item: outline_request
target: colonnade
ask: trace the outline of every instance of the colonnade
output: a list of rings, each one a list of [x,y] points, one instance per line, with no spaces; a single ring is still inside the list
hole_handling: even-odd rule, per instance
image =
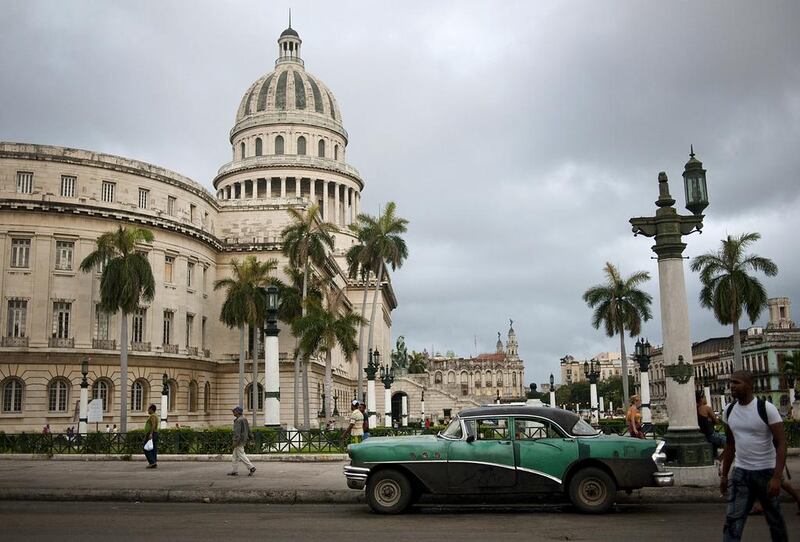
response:
[[[320,204],[323,220],[344,226],[353,222],[360,211],[360,191],[340,182],[316,179],[293,177],[266,178],[248,179],[229,184],[219,189],[216,196],[221,200],[251,200],[281,198],[307,198],[312,202]]]

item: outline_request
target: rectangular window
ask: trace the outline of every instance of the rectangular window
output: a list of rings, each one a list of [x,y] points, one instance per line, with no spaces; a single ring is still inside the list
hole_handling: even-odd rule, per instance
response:
[[[31,194],[33,190],[33,172],[23,172],[19,171],[21,172],[17,172],[17,193],[26,194]]]
[[[146,309],[140,308],[133,313],[132,326],[132,342],[137,343],[144,342],[145,332],[144,334],[145,326]]]
[[[194,222],[195,217],[196,213],[196,205],[192,204],[190,204],[189,209],[190,214],[189,218],[190,222]]]
[[[75,198],[76,176],[61,175],[61,184],[60,195],[63,197]]]
[[[206,325],[207,319],[204,315],[201,320],[201,346],[204,350],[206,347]]]
[[[103,202],[115,202],[115,191],[116,183],[108,181],[102,181],[102,187],[101,198]]]
[[[31,239],[12,239],[11,248],[11,268],[29,268],[29,259],[31,244]]]
[[[164,280],[168,283],[172,283],[173,279],[173,275],[174,263],[175,258],[171,256],[165,256]]]
[[[207,267],[204,266],[202,272],[202,288],[203,292],[205,292],[207,287]]]
[[[19,338],[25,337],[26,330],[27,300],[9,300],[8,305],[7,334],[8,337]]]
[[[191,344],[193,323],[194,321],[194,315],[187,314],[186,319],[186,333],[185,346],[188,348]]]
[[[54,302],[53,307],[53,338],[64,339],[70,338],[71,310],[71,302]]]
[[[56,270],[72,270],[73,264],[73,260],[74,242],[68,241],[56,241]]]
[[[162,344],[167,345],[171,344],[171,338],[173,326],[174,312],[167,310],[163,314],[163,329]]]
[[[99,340],[109,340],[109,334],[110,314],[101,310],[100,304],[95,304],[95,338]]]
[[[194,278],[195,264],[191,262],[187,262],[187,285],[188,289],[193,287]]]
[[[139,195],[138,200],[138,207],[142,209],[149,209],[149,190],[141,188],[139,188],[138,195]]]
[[[171,216],[175,216],[175,210],[176,198],[172,196],[168,196],[167,205],[167,214]]]

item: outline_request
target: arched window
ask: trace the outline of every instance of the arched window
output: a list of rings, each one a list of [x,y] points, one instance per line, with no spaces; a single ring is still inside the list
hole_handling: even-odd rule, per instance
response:
[[[70,385],[66,379],[60,377],[51,381],[48,387],[49,410],[53,412],[64,412],[67,410],[68,396]]]
[[[455,372],[452,371],[448,373],[448,384],[455,384]]]
[[[131,411],[141,412],[145,410],[144,406],[147,402],[148,384],[144,379],[138,379],[132,384],[131,391],[131,400],[130,407]]]
[[[245,389],[246,405],[246,410],[252,411],[252,407],[253,403],[252,398],[252,384],[248,384]],[[258,382],[257,389],[257,404],[259,410],[263,410],[263,406],[264,390],[262,384]]]
[[[297,154],[300,155],[306,155],[306,140],[304,136],[300,136],[297,141]]]
[[[211,399],[211,387],[209,382],[207,381],[204,386],[204,411],[206,414],[210,413]]]
[[[462,371],[460,375],[460,380],[461,384],[468,384],[468,374],[466,371]]]
[[[514,372],[512,372],[512,386],[515,387],[517,386],[517,382],[516,373]]]
[[[318,157],[325,157],[325,141],[321,139],[320,139],[318,143]]]
[[[274,154],[279,155],[285,154],[284,153],[284,139],[282,136],[278,135],[275,139],[275,150]]]
[[[3,386],[2,411],[8,413],[17,413],[22,412],[23,394],[24,384],[19,378],[9,378]]]
[[[434,379],[434,383],[438,384],[442,383],[442,373],[439,371],[438,370],[435,374]]]
[[[334,145],[334,159],[337,160],[338,160],[338,145]]]
[[[503,384],[503,376],[501,372],[499,371],[498,370],[496,377],[497,386],[502,386]]]
[[[256,138],[255,143],[255,155],[257,156],[261,156],[263,151],[262,140],[261,138]]]
[[[241,159],[244,159],[245,157],[245,143],[243,142],[241,142],[240,147],[240,155]]]
[[[106,378],[100,378],[95,381],[92,387],[92,399],[100,399],[102,402],[102,406],[103,412],[109,412],[111,405],[111,399],[113,396],[111,381]]]
[[[484,383],[486,387],[491,387],[492,385],[492,377],[491,372],[486,372],[485,374]]]
[[[167,386],[167,396],[168,412],[174,412],[177,404],[178,386],[177,382],[173,379],[169,379]]]
[[[188,412],[197,412],[198,387],[196,381],[192,380],[189,384],[189,396]]]

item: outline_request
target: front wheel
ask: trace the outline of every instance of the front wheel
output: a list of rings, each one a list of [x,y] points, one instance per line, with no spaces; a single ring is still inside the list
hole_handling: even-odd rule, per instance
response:
[[[411,503],[413,490],[411,484],[406,476],[400,472],[393,470],[382,470],[370,476],[366,488],[366,499],[369,506],[374,512],[384,514],[399,514],[406,510]]]
[[[607,512],[613,504],[616,493],[616,485],[612,478],[604,471],[598,468],[589,467],[579,470],[572,478],[569,485],[569,496],[572,503],[580,512],[594,514]]]

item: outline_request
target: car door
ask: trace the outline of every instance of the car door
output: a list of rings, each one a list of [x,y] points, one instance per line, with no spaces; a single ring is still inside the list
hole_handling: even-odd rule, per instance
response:
[[[578,446],[575,438],[565,434],[556,424],[544,418],[532,417],[515,417],[513,421],[514,425],[514,445],[518,483],[521,491],[541,493],[547,493],[561,490],[561,485],[566,469],[578,458]]]
[[[448,444],[448,482],[451,492],[489,492],[512,488],[516,483],[515,460],[514,448],[509,430],[509,418],[504,416],[463,419],[467,436],[464,440],[452,441]]]

